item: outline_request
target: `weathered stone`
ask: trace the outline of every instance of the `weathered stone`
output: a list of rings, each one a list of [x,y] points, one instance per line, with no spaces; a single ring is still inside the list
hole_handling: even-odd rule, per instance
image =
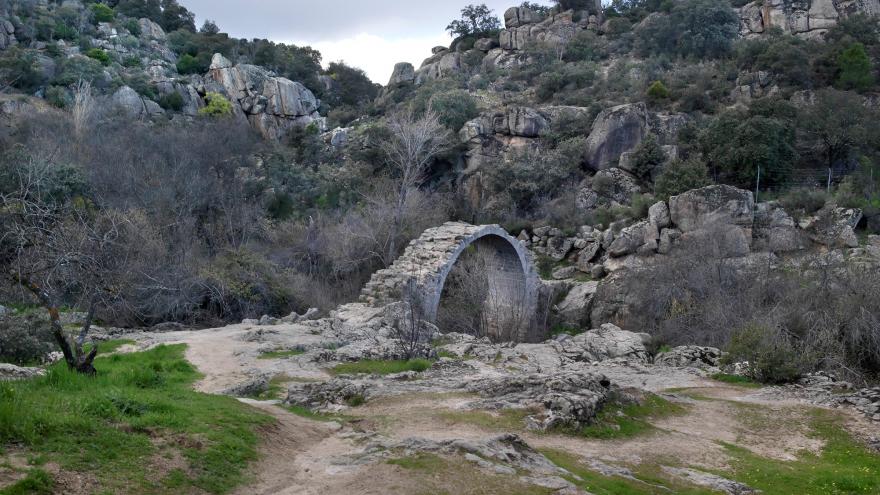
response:
[[[643,333],[635,333],[623,330],[613,324],[605,323],[598,328],[587,331],[572,338],[573,343],[582,349],[582,359],[590,361],[600,361],[618,358],[625,358],[647,363],[649,355],[645,346],[650,340],[650,335]]]
[[[530,9],[525,7],[511,7],[504,12],[505,28],[514,28],[529,24],[534,24],[544,20],[541,16]]]
[[[646,221],[642,221],[623,229],[608,248],[608,253],[613,257],[619,257],[634,253],[646,244],[653,245],[656,251],[656,243],[659,237],[657,226]]]
[[[569,291],[564,298],[555,308],[556,313],[563,323],[580,328],[589,326],[590,322],[590,305],[597,288],[599,282],[585,282],[575,284]]]
[[[525,107],[510,107],[503,113],[496,114],[493,118],[493,127],[495,133],[523,137],[538,137],[547,130],[549,126],[545,118],[538,112],[534,109]]]
[[[260,376],[234,386],[228,388],[222,391],[221,394],[236,397],[254,397],[268,390],[269,386],[269,376]]]
[[[481,38],[474,43],[474,48],[481,51],[486,52],[491,50],[500,46],[498,40],[495,38]]]
[[[595,170],[603,170],[617,165],[621,153],[634,149],[646,135],[648,127],[648,112],[644,103],[636,103],[612,107],[602,111],[596,118],[587,141],[587,159],[590,166]]]
[[[748,495],[761,493],[760,491],[752,488],[747,485],[716,475],[688,468],[676,468],[664,466],[662,468],[665,473],[681,478],[692,484],[708,488],[714,491],[721,492],[730,495]]]
[[[591,188],[598,195],[598,202],[625,204],[630,204],[634,195],[641,193],[641,188],[638,181],[634,176],[623,170],[617,167],[598,171],[592,178]]]
[[[395,65],[390,79],[388,85],[390,87],[395,87],[407,84],[412,84],[415,80],[415,70],[412,64],[408,62],[400,62]]]
[[[751,228],[754,216],[754,201],[752,192],[725,185],[715,185],[689,191],[677,196],[673,196],[669,201],[669,206],[672,223],[683,232],[721,225],[734,225]]]
[[[303,406],[315,409],[325,409],[331,406],[343,406],[351,404],[355,401],[361,402],[367,399],[369,394],[369,388],[367,384],[344,378],[335,378],[326,382],[295,384],[288,389],[288,394],[285,400],[285,404]]]
[[[756,204],[753,236],[755,250],[765,250],[773,252],[786,252],[800,250],[805,248],[805,236],[791,216],[776,202]]]
[[[578,270],[573,266],[566,266],[568,267],[563,267],[556,270],[552,272],[552,278],[556,280],[562,280],[569,279],[575,276]]]
[[[859,242],[854,230],[862,218],[862,213],[860,209],[850,209],[837,207],[833,205],[827,205],[813,216],[802,219],[799,225],[814,242],[831,247],[858,247]]]
[[[662,229],[671,226],[672,222],[668,207],[666,203],[661,201],[656,203],[649,208],[648,217],[649,223],[653,225],[658,229]]]
[[[40,368],[19,367],[15,365],[4,363],[0,363],[0,381],[6,381],[30,379],[39,376],[44,376],[47,370]]]
[[[573,240],[568,238],[558,237],[550,237],[547,242],[546,250],[549,257],[555,261],[562,261],[571,251],[573,247]]]
[[[688,346],[680,346],[659,354],[654,359],[654,364],[666,366],[708,368],[714,368],[720,366],[720,360],[723,354],[719,349],[712,347]]]

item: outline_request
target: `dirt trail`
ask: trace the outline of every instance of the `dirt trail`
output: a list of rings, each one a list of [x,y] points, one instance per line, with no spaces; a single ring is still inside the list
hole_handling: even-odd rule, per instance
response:
[[[809,435],[809,408],[795,401],[768,401],[754,394],[754,390],[692,376],[683,376],[680,384],[688,390],[670,395],[672,399],[686,404],[687,414],[652,420],[655,432],[620,440],[599,440],[554,434],[533,433],[522,428],[506,430],[491,424],[478,424],[456,415],[472,397],[461,393],[425,393],[379,398],[345,412],[361,421],[344,424],[302,418],[270,402],[244,401],[276,417],[277,423],[265,429],[260,460],[252,466],[253,481],[234,492],[239,495],[265,494],[348,495],[424,492],[425,473],[381,462],[361,462],[357,455],[367,446],[371,434],[394,441],[414,437],[438,441],[453,439],[480,441],[507,431],[519,434],[534,449],[560,449],[581,457],[621,466],[666,462],[717,469],[728,468],[728,457],[720,442],[737,444],[765,457],[786,460],[805,450],[819,452],[823,443]],[[306,365],[295,359],[257,359],[267,344],[250,342],[243,338],[251,328],[242,325],[213,330],[151,336],[144,344],[187,343],[187,358],[205,375],[196,388],[212,394],[258,374],[284,374],[292,380],[327,376],[315,365]],[[668,383],[646,374],[627,375],[620,370],[611,370],[621,383],[650,379],[657,381],[657,392]],[[289,329],[277,341],[290,344],[315,337]]]

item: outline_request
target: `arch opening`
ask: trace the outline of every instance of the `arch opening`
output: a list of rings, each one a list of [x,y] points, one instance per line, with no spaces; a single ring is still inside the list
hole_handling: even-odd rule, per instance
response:
[[[524,341],[527,337],[534,311],[528,277],[528,260],[524,260],[508,239],[497,235],[486,235],[463,247],[439,280],[438,301],[435,320],[439,329],[444,333],[455,332],[488,338],[493,341]]]

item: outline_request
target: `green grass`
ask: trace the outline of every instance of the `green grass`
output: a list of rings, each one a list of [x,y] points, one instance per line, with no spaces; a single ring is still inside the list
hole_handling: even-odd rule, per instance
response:
[[[335,374],[356,374],[360,373],[381,375],[397,373],[408,371],[422,372],[430,368],[432,361],[427,359],[413,359],[409,360],[365,360],[348,363],[342,363],[332,368],[331,372]]]
[[[256,458],[257,428],[273,421],[270,417],[228,397],[204,394],[192,391],[192,385],[200,376],[184,358],[185,345],[155,347],[149,351],[100,357],[94,362],[99,374],[94,378],[70,372],[64,364],[51,365],[46,376],[27,381],[0,383],[0,448],[15,445],[30,455],[56,463],[64,470],[92,474],[97,480],[101,491],[112,493],[179,493],[199,490],[211,493],[226,493],[244,480],[246,464]],[[188,469],[164,473],[157,469],[157,459],[178,453],[187,461]]]
[[[387,460],[388,464],[400,466],[405,469],[416,470],[432,473],[438,472],[446,468],[447,462],[442,458],[434,454],[428,453],[418,453],[408,457],[397,458]]]
[[[811,428],[815,436],[825,441],[825,447],[818,455],[807,452],[801,453],[796,461],[783,461],[761,457],[744,448],[729,444],[724,444],[726,451],[732,457],[730,473],[718,473],[725,476],[731,477],[754,488],[762,490],[765,495],[797,494],[801,495],[880,494],[880,455],[873,453],[853,439],[841,426],[841,418],[830,411],[816,409],[813,413]]]
[[[41,469],[31,469],[25,478],[9,486],[0,490],[0,495],[49,495],[53,493],[54,482],[50,474]]]
[[[578,457],[563,451],[552,449],[542,449],[541,453],[558,466],[563,468],[581,479],[571,476],[563,476],[569,481],[592,494],[599,495],[656,495],[665,494],[700,495],[708,495],[716,493],[665,479],[642,479],[638,473],[634,473],[637,480],[616,476],[605,476],[592,470],[581,462]]]
[[[526,409],[504,409],[494,414],[485,411],[469,410],[450,410],[439,413],[439,417],[444,420],[451,423],[465,423],[491,429],[521,431],[525,429],[525,417],[534,412]]]
[[[559,432],[571,435],[583,436],[589,438],[606,439],[629,438],[655,430],[648,420],[657,419],[685,413],[687,409],[681,405],[673,403],[654,394],[646,394],[639,403],[631,404],[609,403],[598,414],[594,423],[577,429],[566,427],[558,428]]]
[[[292,350],[279,350],[261,353],[258,357],[258,359],[281,359],[289,357],[301,355],[306,352],[303,350],[296,349]]]
[[[716,373],[711,376],[712,379],[726,383],[749,388],[759,388],[763,385],[754,381],[747,377],[722,373]]]
[[[98,355],[111,353],[116,351],[120,348],[126,345],[132,345],[136,344],[136,341],[129,339],[116,339],[114,340],[110,340],[97,343],[98,351]],[[91,347],[91,345],[85,345],[86,353]]]
[[[582,329],[571,327],[564,325],[558,324],[551,327],[548,338],[552,338],[562,334],[565,334],[573,336],[583,333]]]

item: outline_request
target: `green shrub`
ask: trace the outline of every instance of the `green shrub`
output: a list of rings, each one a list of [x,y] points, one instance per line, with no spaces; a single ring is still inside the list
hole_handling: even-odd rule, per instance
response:
[[[811,214],[819,210],[826,204],[827,198],[826,192],[822,190],[806,188],[797,188],[789,191],[779,198],[779,202],[786,210],[791,212],[802,211],[806,214]]]
[[[478,116],[479,112],[476,101],[467,91],[461,90],[452,90],[435,94],[429,99],[429,108],[437,114],[440,121],[443,125],[454,132],[458,132],[464,125],[468,121]]]
[[[53,32],[53,38],[58,39],[72,41],[78,39],[79,33],[75,28],[68,25],[60,21],[56,23]]]
[[[667,159],[667,155],[653,134],[649,134],[637,147],[633,152],[630,163],[633,172],[639,179],[646,179],[650,177],[653,171],[664,164]]]
[[[208,67],[203,61],[189,54],[185,54],[180,57],[176,66],[177,69],[180,74],[192,74],[203,73],[207,71]]]
[[[65,108],[69,102],[69,96],[67,91],[65,88],[58,86],[51,86],[45,90],[45,98],[49,103],[57,108]]]
[[[199,114],[214,117],[224,117],[232,115],[233,111],[232,104],[222,94],[215,92],[210,92],[205,96],[206,106],[199,110]]]
[[[0,318],[0,362],[8,362],[21,365],[40,363],[50,352],[57,350],[48,319],[42,311],[29,312],[31,313],[10,315]]]
[[[105,66],[109,65],[111,59],[108,53],[102,49],[98,48],[93,48],[86,51],[85,55],[90,58],[98,61]]]
[[[93,83],[101,78],[104,72],[103,65],[99,61],[89,58],[80,56],[67,59],[62,62],[60,71],[53,83],[60,86],[69,86],[76,83],[80,80],[91,82]]]
[[[108,22],[112,22],[115,17],[115,13],[113,9],[106,5],[102,3],[93,3],[90,8],[93,16],[93,20],[97,23]]]
[[[134,19],[130,19],[125,22],[124,26],[126,30],[128,30],[131,35],[139,38],[142,32],[140,25],[138,21]]]
[[[724,364],[730,364],[740,362],[747,362],[748,376],[763,383],[785,383],[793,381],[811,369],[811,356],[799,348],[794,338],[784,331],[774,326],[767,326],[755,323],[746,326],[733,334],[731,341],[727,349],[728,353],[724,358]]]
[[[659,200],[666,200],[670,197],[680,194],[689,190],[704,187],[712,183],[708,176],[708,171],[704,163],[697,159],[692,158],[685,161],[679,160],[675,160],[668,164],[655,180],[655,192]]]
[[[122,60],[122,65],[127,68],[142,68],[141,58],[135,55],[131,55]]]
[[[853,43],[841,52],[837,60],[839,75],[837,81],[837,85],[844,89],[853,89],[861,91],[869,89],[874,85],[875,79],[874,73],[870,58],[864,47],[861,43]]]
[[[652,83],[647,90],[647,94],[648,98],[655,101],[669,98],[669,91],[666,87],[661,81],[657,80]]]
[[[177,111],[177,112],[181,111],[184,105],[184,100],[181,94],[175,91],[174,92],[168,93],[161,96],[158,101],[159,105],[164,109],[168,110]]]

